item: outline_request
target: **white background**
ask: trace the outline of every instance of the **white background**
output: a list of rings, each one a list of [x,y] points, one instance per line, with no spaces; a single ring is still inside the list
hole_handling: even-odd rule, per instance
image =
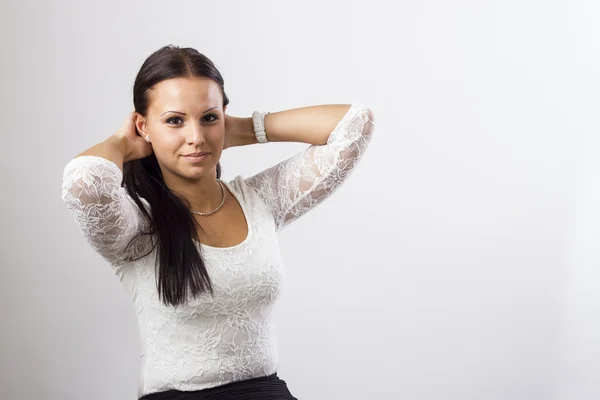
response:
[[[588,400],[600,398],[600,210],[600,141],[597,134],[600,97],[600,7],[596,1],[347,1],[3,1],[0,12],[1,74],[0,165],[2,169],[1,223],[2,227],[0,298],[0,399],[136,399],[140,347],[132,302],[105,262],[88,247],[60,199],[63,168],[72,157],[116,131],[131,108],[134,77],[146,56],[166,44],[195,48],[213,60],[224,76],[232,115],[249,117],[253,110],[274,111],[316,104],[361,102],[373,108],[378,124],[369,149],[348,182],[330,199],[287,228],[280,237],[288,274],[284,294],[277,307],[280,362],[279,374],[299,400],[351,399],[472,400]],[[304,149],[304,143],[233,148],[223,154],[224,179],[254,174]]]

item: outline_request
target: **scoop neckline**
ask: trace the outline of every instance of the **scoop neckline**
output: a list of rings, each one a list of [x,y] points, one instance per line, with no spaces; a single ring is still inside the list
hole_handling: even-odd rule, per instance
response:
[[[229,191],[238,202],[242,210],[247,226],[248,231],[245,239],[241,242],[235,245],[227,247],[216,247],[204,244],[199,241],[195,239],[192,239],[194,242],[204,248],[216,251],[225,251],[234,250],[247,244],[251,239],[253,233],[253,229],[245,203],[241,201],[237,194],[235,190],[232,190],[230,183],[219,179],[219,181],[225,185]]]

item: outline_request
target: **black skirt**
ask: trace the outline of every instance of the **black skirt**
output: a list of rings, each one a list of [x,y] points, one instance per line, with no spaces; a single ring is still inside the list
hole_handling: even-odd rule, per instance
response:
[[[276,372],[272,375],[234,382],[211,388],[194,391],[188,391],[170,390],[147,394],[138,400],[260,400],[264,399],[277,400],[299,400],[292,396],[288,389],[285,381],[280,379]]]

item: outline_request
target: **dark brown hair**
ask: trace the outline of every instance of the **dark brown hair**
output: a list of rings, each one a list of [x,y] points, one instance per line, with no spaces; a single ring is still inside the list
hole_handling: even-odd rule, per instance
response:
[[[213,288],[198,247],[194,243],[193,239],[198,240],[196,228],[198,224],[189,210],[189,205],[170,190],[165,183],[156,157],[153,153],[149,157],[124,163],[122,184],[149,222],[150,230],[139,235],[151,235],[155,239],[153,249],[157,247],[157,287],[159,296],[164,303],[176,306],[185,302],[189,294],[195,296],[208,290],[213,295]],[[150,100],[150,92],[155,85],[164,80],[182,77],[203,77],[211,79],[221,86],[223,97],[223,107],[230,103],[224,91],[224,80],[212,61],[193,48],[184,48],[171,45],[161,48],[149,56],[144,62],[136,77],[133,89],[134,110],[143,116],[147,115]],[[151,209],[149,214],[141,202],[140,197],[145,199],[149,204]],[[221,177],[221,166],[219,161],[216,167],[217,180]]]

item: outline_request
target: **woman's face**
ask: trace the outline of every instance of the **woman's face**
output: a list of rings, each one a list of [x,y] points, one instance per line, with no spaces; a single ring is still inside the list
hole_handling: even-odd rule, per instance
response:
[[[151,145],[161,168],[164,178],[168,179],[170,174],[192,180],[212,174],[220,158],[223,149],[225,136],[225,110],[223,106],[223,96],[219,84],[208,78],[187,77],[166,80],[156,84],[150,94],[150,103],[146,117],[136,118],[136,127],[144,137],[149,136]],[[200,152],[210,153],[201,159],[194,159],[186,155]]]

